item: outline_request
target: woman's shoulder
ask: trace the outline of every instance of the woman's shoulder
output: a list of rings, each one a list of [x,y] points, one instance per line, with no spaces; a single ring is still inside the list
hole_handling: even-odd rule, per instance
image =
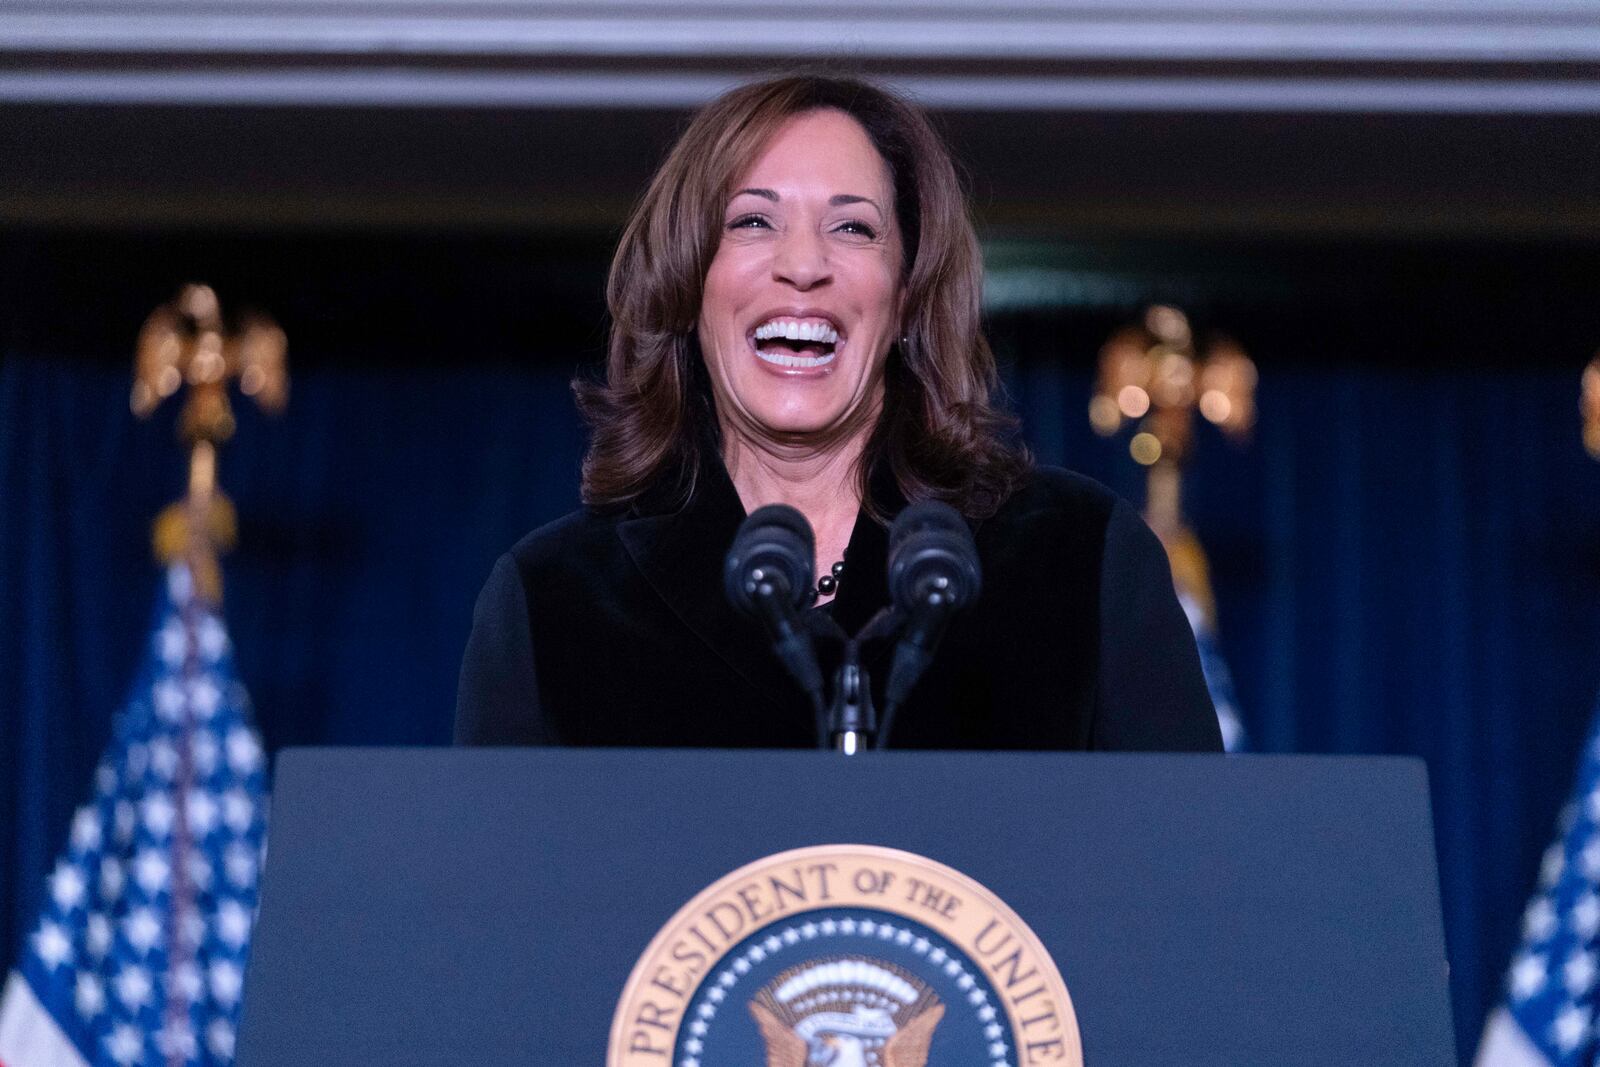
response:
[[[1054,522],[1103,530],[1119,509],[1129,509],[1129,505],[1103,484],[1085,475],[1060,467],[1038,465],[1031,470],[1022,483],[990,520],[990,524],[1001,526]]]
[[[616,543],[616,527],[625,514],[600,512],[584,507],[568,513],[529,532],[508,549],[506,554],[524,575],[556,563],[569,564],[577,557],[581,557]]]

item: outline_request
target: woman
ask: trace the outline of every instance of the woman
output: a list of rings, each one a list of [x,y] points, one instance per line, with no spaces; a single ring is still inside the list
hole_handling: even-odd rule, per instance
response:
[[[923,114],[903,99],[853,79],[802,75],[745,86],[715,101],[696,117],[651,183],[620,242],[607,291],[613,322],[605,382],[575,386],[593,436],[582,479],[585,508],[529,535],[498,562],[479,601],[462,671],[456,730],[460,743],[805,747],[816,743],[812,708],[773,656],[759,627],[725,603],[720,567],[745,513],[774,502],[799,508],[816,533],[819,606],[852,633],[887,602],[885,524],[911,499],[948,501],[972,524],[985,576],[982,599],[953,622],[935,662],[897,716],[894,747],[1221,750],[1218,728],[1161,547],[1133,510],[1093,482],[1061,470],[1039,469],[1005,435],[1011,424],[991,403],[995,362],[980,329],[981,259],[951,158]],[[881,688],[890,647],[867,645],[863,663]]]

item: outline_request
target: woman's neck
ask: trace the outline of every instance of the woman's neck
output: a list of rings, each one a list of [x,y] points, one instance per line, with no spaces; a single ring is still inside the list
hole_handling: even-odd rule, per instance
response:
[[[816,540],[818,575],[827,574],[834,561],[842,558],[861,504],[857,466],[866,442],[859,437],[822,450],[800,447],[759,445],[729,434],[724,438],[723,459],[727,470],[747,514],[768,504],[784,504],[800,510],[812,527]]]

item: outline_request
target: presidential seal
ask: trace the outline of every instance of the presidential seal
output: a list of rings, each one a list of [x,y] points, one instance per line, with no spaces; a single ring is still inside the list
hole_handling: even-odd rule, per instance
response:
[[[1082,1066],[1081,1045],[1074,1010],[1059,971],[1035,935],[1007,905],[968,876],[921,856],[876,846],[834,845],[799,849],[758,860],[720,879],[684,906],[650,943],[623,989],[611,1030],[607,1067],[989,1067]]]

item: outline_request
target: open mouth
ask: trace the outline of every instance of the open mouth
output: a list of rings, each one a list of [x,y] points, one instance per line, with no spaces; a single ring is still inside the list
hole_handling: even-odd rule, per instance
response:
[[[756,355],[766,363],[785,369],[808,369],[824,367],[833,361],[841,344],[840,333],[830,322],[818,319],[775,318],[762,323],[754,330],[752,340]]]

